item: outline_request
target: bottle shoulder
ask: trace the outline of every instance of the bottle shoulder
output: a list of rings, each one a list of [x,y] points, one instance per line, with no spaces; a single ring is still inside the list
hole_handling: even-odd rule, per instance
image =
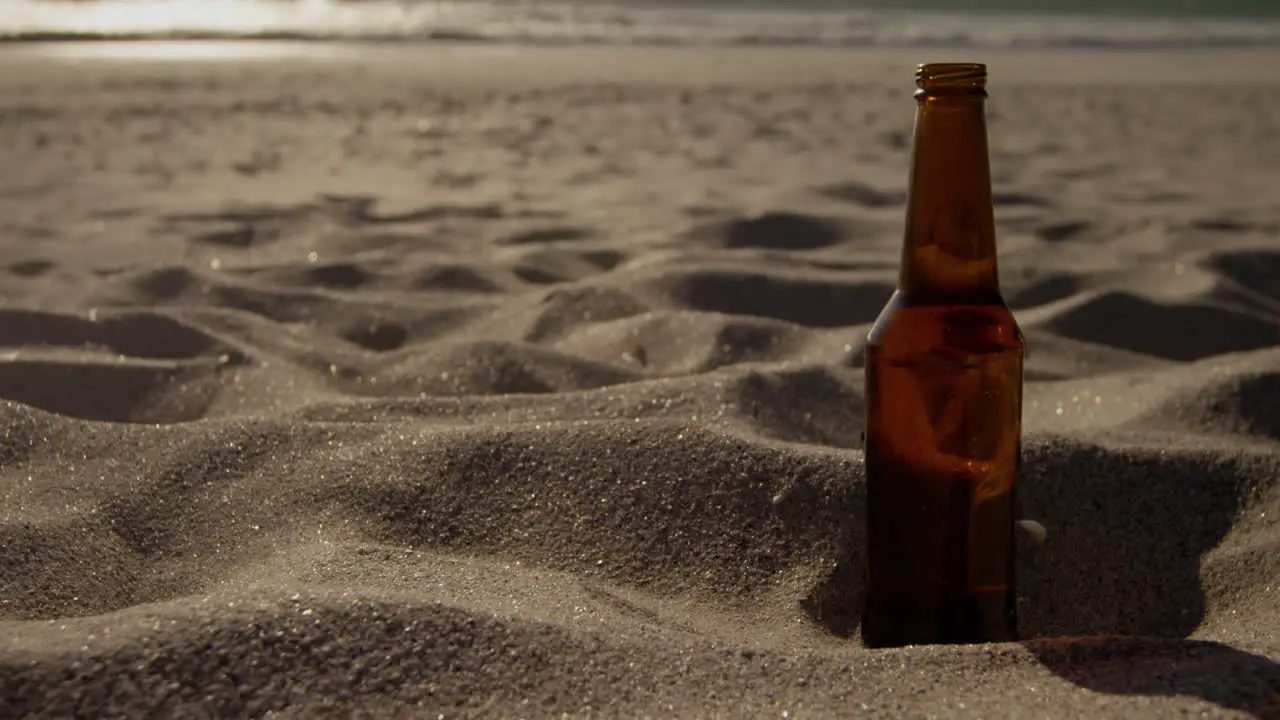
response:
[[[869,332],[867,340],[868,349],[894,355],[907,355],[945,350],[983,354],[1024,351],[1025,343],[1023,334],[1012,311],[998,294],[986,297],[953,299],[943,302],[933,299],[916,297],[899,289],[888,301]]]

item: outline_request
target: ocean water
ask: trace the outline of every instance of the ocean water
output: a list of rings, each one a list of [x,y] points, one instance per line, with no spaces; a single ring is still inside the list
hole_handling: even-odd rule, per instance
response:
[[[990,48],[1139,48],[1280,47],[1280,0],[878,0],[106,0],[0,0],[0,40],[128,38],[273,38],[423,42],[514,42],[527,43],[800,45],[861,47],[930,46]]]

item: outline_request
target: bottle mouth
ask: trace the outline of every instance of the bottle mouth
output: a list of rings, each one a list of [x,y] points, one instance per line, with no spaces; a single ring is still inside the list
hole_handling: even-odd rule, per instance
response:
[[[942,93],[946,94],[965,93],[985,94],[987,71],[986,65],[979,63],[925,63],[918,66],[916,74],[916,83],[919,90],[927,94]]]

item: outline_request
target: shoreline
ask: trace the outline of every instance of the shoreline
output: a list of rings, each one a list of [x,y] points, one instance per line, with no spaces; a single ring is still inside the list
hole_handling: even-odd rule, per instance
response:
[[[60,67],[76,72],[149,73],[167,66],[221,72],[217,66],[254,65],[273,75],[290,72],[290,68],[327,68],[340,73],[362,69],[398,78],[423,72],[452,84],[459,79],[506,88],[519,83],[554,86],[584,82],[653,83],[697,86],[712,83],[817,84],[854,80],[909,86],[916,64],[946,60],[987,63],[993,86],[1132,85],[1184,86],[1198,84],[1266,86],[1278,82],[1274,76],[1258,77],[1258,68],[1280,63],[1280,48],[1220,48],[1189,51],[1093,49],[1088,50],[978,49],[969,47],[877,48],[586,45],[563,47],[501,43],[365,43],[357,41],[272,41],[248,40],[183,41],[79,41],[44,43],[0,43],[0,57],[19,70],[56,71]],[[274,61],[288,63],[275,69],[263,65]],[[21,82],[20,71],[8,79]]]

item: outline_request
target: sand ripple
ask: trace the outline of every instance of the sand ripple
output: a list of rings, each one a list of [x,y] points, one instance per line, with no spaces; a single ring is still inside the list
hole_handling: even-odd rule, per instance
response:
[[[542,84],[469,83],[376,65],[188,66],[69,70],[32,61],[0,82],[0,142],[9,170],[0,184],[0,299],[0,716],[320,717],[352,710],[372,716],[673,716],[1280,717],[1280,257],[1274,183],[1279,138],[1272,85],[1201,88],[1010,84],[992,99],[1003,280],[1030,342],[1020,513],[1048,529],[1044,543],[1021,542],[1020,644],[866,651],[855,640],[862,579],[862,339],[895,284],[911,106],[900,86],[845,80],[584,80],[548,54]]]

